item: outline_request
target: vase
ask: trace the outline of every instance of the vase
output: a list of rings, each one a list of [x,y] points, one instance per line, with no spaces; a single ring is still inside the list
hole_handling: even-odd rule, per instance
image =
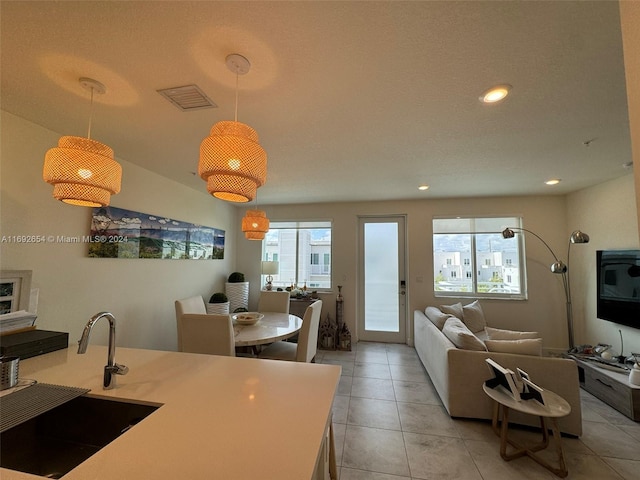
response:
[[[220,303],[206,303],[206,310],[207,314],[229,314],[230,306],[230,302],[224,302]]]
[[[248,309],[249,291],[249,282],[244,282],[230,283],[228,281],[225,285],[225,291],[230,303],[229,310],[232,314],[234,312],[239,308]]]

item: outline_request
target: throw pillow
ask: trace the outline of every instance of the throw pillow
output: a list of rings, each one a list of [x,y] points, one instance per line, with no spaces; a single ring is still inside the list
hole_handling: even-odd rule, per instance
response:
[[[475,301],[467,305],[463,306],[463,315],[462,319],[466,326],[474,333],[478,332],[483,331],[486,326],[486,322],[483,311],[478,300]]]
[[[476,337],[461,320],[455,317],[449,317],[446,321],[442,331],[445,336],[458,348],[468,350],[483,351],[487,351],[487,350],[483,342]]]
[[[509,353],[516,354],[540,356],[542,355],[542,341],[541,337],[536,339],[504,340],[486,340],[485,345],[489,352]]]
[[[461,303],[460,302],[452,305],[442,305],[440,306],[440,310],[444,313],[452,315],[458,318],[458,319],[462,319],[464,315],[463,312],[463,308]]]
[[[432,306],[428,306],[425,310],[425,314],[430,321],[440,330],[442,330],[447,319],[451,317],[451,315],[443,312],[436,307]]]
[[[487,338],[491,340],[507,340],[530,339],[535,339],[540,338],[540,334],[537,332],[528,332],[516,331],[501,329],[493,328],[486,325],[485,330],[487,334]]]

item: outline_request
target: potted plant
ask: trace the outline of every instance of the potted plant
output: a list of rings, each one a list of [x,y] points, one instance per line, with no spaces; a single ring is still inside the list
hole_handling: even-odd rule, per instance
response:
[[[229,275],[227,283],[225,285],[225,290],[230,302],[229,309],[233,312],[240,308],[248,309],[249,291],[249,282],[245,281],[245,277],[243,273],[239,272],[234,272]]]
[[[212,295],[206,308],[208,314],[229,314],[230,307],[230,303],[226,294],[221,292],[217,292]]]

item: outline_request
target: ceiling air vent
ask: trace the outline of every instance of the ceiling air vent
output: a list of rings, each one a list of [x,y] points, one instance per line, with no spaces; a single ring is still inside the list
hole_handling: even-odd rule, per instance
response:
[[[217,105],[207,97],[199,87],[195,85],[188,85],[184,86],[169,88],[156,91],[167,99],[182,111],[191,111],[206,108],[217,108]]]

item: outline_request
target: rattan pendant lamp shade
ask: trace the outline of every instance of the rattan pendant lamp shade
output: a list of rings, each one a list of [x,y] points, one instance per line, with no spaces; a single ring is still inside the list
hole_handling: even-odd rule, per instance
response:
[[[261,240],[265,238],[265,234],[269,231],[270,224],[265,212],[261,210],[256,209],[254,210],[248,210],[242,220],[242,230],[245,234],[245,237],[250,240]]]
[[[211,195],[220,199],[233,202],[249,202],[256,196],[257,189],[266,182],[267,158],[266,153],[259,143],[259,139],[255,130],[246,124],[237,121],[238,75],[245,74],[249,71],[250,65],[246,58],[237,54],[232,54],[226,57],[226,63],[229,69],[236,74],[236,108],[234,121],[222,121],[214,124],[210,131],[210,135],[203,140],[200,147],[200,158],[198,168],[198,174],[207,184],[207,189]]]
[[[114,153],[111,148],[90,138],[91,122],[90,116],[88,137],[65,136],[61,137],[56,148],[52,148],[46,152],[43,170],[43,179],[54,186],[53,195],[56,199],[72,205],[96,207],[109,205],[111,195],[116,194],[120,191],[122,168],[114,159]],[[91,90],[91,106],[93,106],[93,93],[104,93],[106,89],[100,82],[86,78],[81,78],[80,82],[83,87]]]

